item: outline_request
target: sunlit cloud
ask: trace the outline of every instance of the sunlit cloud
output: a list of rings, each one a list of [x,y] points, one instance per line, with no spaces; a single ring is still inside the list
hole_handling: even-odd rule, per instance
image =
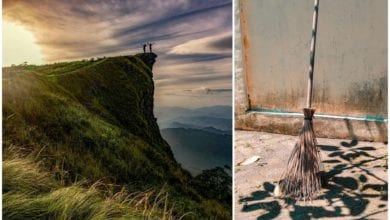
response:
[[[171,54],[188,55],[195,54],[195,55],[199,54],[208,55],[210,54],[217,55],[221,53],[228,53],[225,55],[231,56],[232,38],[231,33],[223,33],[225,34],[210,37],[206,37],[199,39],[191,40],[182,44],[178,45],[173,48],[167,53]]]
[[[13,24],[14,23],[3,22],[3,55],[2,59],[3,63],[3,66],[9,66],[13,64],[16,65],[29,61],[31,63],[39,64],[43,63],[43,59],[42,54],[38,45],[37,45],[33,34],[21,26]],[[10,41],[16,42],[12,44],[6,42]],[[23,51],[23,53],[20,52]]]
[[[196,38],[213,35],[222,31],[232,29],[229,25],[231,17],[230,13],[231,1],[191,1],[187,0],[123,1],[103,1],[97,2],[92,0],[80,1],[73,0],[67,1],[41,1],[19,0],[4,0],[3,16],[5,20],[16,22],[23,25],[34,33],[38,43],[44,51],[45,59],[50,62],[62,59],[76,59],[107,54],[121,53],[139,50],[142,43],[146,41],[158,41],[158,47],[163,52],[168,51],[177,44]]]

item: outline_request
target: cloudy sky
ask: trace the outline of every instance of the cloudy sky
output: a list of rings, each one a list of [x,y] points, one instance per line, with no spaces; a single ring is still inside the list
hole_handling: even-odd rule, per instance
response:
[[[198,107],[219,104],[231,105],[231,86],[232,74],[231,67],[232,57],[231,53],[232,33],[232,4],[230,0],[131,0],[124,1],[118,0],[77,0],[61,1],[45,0],[41,1],[27,0],[3,0],[3,66],[7,66],[25,61],[38,64],[80,59],[94,57],[134,54],[142,51],[142,43],[150,41],[155,43],[154,52],[159,56],[154,69],[156,88],[156,105],[167,106]]]

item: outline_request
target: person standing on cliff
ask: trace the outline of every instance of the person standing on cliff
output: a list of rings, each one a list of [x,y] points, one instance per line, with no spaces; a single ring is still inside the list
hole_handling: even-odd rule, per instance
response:
[[[153,43],[149,42],[148,44],[149,46],[149,50],[151,54],[152,52],[152,47]]]
[[[146,53],[146,48],[147,44],[145,42],[143,45],[143,52]]]

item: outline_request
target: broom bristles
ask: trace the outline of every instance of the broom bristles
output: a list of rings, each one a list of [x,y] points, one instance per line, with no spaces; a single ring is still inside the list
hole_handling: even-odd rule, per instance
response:
[[[301,200],[311,200],[317,196],[321,189],[321,178],[320,174],[321,156],[319,151],[317,148],[317,143],[313,128],[312,120],[315,110],[316,109],[304,108],[303,110],[305,119],[304,120],[303,127],[300,132],[299,139],[294,148],[288,162],[286,171],[280,184],[280,188],[283,195]]]

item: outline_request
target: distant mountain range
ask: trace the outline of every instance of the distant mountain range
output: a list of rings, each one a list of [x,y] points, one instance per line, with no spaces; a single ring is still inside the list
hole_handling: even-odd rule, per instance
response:
[[[205,130],[186,128],[166,128],[161,130],[162,136],[170,145],[176,160],[181,164],[183,168],[189,171],[194,175],[200,174],[202,170],[210,169],[218,166],[228,168],[227,172],[231,173],[229,170],[231,169],[232,157],[232,138],[231,134],[219,134]]]
[[[212,106],[193,109],[189,109],[178,107],[155,107],[155,115],[157,118],[160,129],[169,128],[185,127],[186,128],[199,128],[212,127],[218,129],[218,130],[231,131],[232,125],[232,107],[230,106],[216,105],[218,106]]]
[[[199,174],[202,170],[214,168],[218,166],[228,168],[227,171],[231,173],[230,169],[232,161],[232,106],[211,106],[194,109],[189,109],[178,107],[155,107],[155,113],[163,138],[168,142],[172,149],[174,156],[178,162],[182,164],[182,167],[188,170],[194,175]]]

